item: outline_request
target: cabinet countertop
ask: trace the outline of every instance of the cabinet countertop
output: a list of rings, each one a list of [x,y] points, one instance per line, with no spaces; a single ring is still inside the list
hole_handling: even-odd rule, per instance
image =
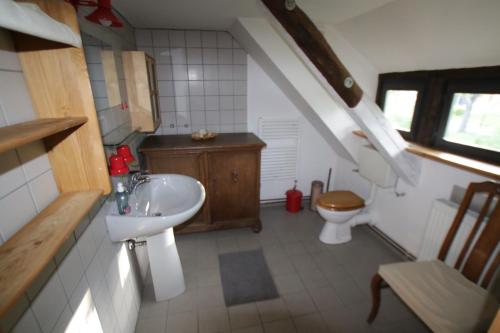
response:
[[[230,147],[235,148],[246,148],[251,147],[262,148],[267,145],[255,135],[252,133],[223,133],[218,135],[214,139],[203,141],[192,140],[191,135],[158,135],[148,136],[142,143],[138,149],[141,152],[164,150],[185,150],[198,149],[213,150],[222,149]]]

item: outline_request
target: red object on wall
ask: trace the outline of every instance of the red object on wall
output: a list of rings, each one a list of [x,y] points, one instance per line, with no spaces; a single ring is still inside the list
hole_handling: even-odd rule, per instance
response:
[[[73,5],[76,11],[78,11],[78,7],[81,6],[97,7],[97,9],[90,14],[86,16],[86,19],[90,21],[104,26],[111,27],[123,27],[123,24],[117,16],[113,13],[111,4],[111,0],[98,0],[94,1],[88,0],[65,0]]]
[[[110,27],[123,27],[123,23],[118,19],[112,11],[111,0],[98,0],[97,4],[97,8],[94,12],[84,18],[90,21],[104,26]]]
[[[131,163],[131,162],[135,161],[135,159],[133,155],[131,154],[130,147],[127,145],[120,145],[117,149],[117,153],[118,155],[123,157],[125,163]]]
[[[296,183],[292,190],[291,189],[286,192],[286,210],[289,212],[295,213],[300,211],[301,209],[301,203],[303,195],[302,192],[296,189]]]
[[[123,175],[129,173],[129,170],[122,156],[114,154],[109,157],[110,167],[110,175],[113,176]]]

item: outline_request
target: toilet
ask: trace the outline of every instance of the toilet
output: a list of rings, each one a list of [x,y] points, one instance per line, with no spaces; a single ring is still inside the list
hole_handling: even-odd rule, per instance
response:
[[[347,242],[351,240],[351,225],[347,222],[361,211],[365,204],[363,199],[351,191],[333,191],[322,194],[317,201],[317,210],[321,217],[326,221],[319,237],[323,243],[332,244],[338,244]]]
[[[351,240],[351,227],[355,224],[353,220],[365,207],[370,205],[374,197],[377,186],[385,188],[394,186],[396,180],[396,176],[390,167],[376,150],[370,146],[361,146],[359,153],[359,159],[358,163],[360,175],[370,181],[372,185],[372,190],[369,199],[366,201],[354,192],[346,190],[338,191],[332,191],[321,194],[316,201],[317,210],[320,216],[325,220],[325,224],[322,229],[319,238],[323,243],[330,244],[338,244],[345,243]],[[370,220],[365,216],[362,220],[366,223]]]

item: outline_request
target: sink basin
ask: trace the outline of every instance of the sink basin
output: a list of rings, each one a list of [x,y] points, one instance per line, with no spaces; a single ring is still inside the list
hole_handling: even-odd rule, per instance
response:
[[[154,175],[150,175],[151,181],[139,186],[134,194],[130,195],[129,202],[132,211],[126,215],[119,215],[117,206],[113,205],[106,219],[109,232],[112,241],[123,241],[133,238],[150,236],[162,232],[167,229],[178,225],[190,219],[201,207],[205,199],[205,190],[202,184],[194,178],[182,175],[174,174],[158,174]]]
[[[126,215],[119,215],[116,204],[112,206],[106,218],[106,222],[111,239],[116,242],[139,237],[146,237],[147,248],[156,300],[161,301],[170,299],[184,292],[185,284],[183,272],[174,237],[173,227],[190,219],[201,207],[205,199],[205,190],[202,184],[195,179],[187,176],[175,174],[158,174],[149,176],[152,181],[140,185],[128,200],[132,211]]]

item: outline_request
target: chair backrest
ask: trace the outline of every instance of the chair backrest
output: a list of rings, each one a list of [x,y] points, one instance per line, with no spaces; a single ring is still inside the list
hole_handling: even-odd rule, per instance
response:
[[[467,238],[455,264],[455,268],[460,271],[465,277],[474,282],[477,283],[480,278],[485,267],[490,260],[490,257],[494,254],[500,240],[500,184],[492,182],[483,182],[479,183],[471,183],[468,188],[462,201],[452,224],[445,238],[440,250],[438,257],[440,260],[444,261],[473,199],[474,195],[482,193],[487,195],[487,197],[477,219],[472,228]],[[481,286],[486,287],[489,283],[495,272],[500,262],[500,253],[499,251],[489,266],[488,271],[485,272]],[[495,208],[487,220],[485,225],[480,235],[477,235],[483,222],[490,211],[490,207],[495,198],[497,198]]]

